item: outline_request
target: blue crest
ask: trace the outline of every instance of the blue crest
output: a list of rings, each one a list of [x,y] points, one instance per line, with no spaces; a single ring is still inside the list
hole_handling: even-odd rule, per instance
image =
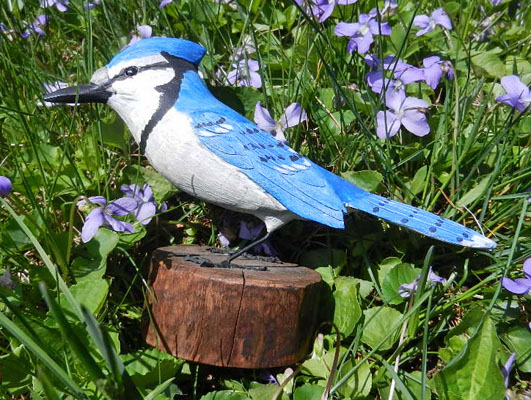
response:
[[[172,55],[186,60],[198,66],[206,51],[203,46],[187,40],[175,38],[156,37],[141,40],[125,49],[115,56],[106,66],[111,67],[123,61],[159,54],[162,52],[166,52]]]

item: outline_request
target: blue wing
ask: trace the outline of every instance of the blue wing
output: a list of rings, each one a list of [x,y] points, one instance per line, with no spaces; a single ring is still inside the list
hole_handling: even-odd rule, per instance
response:
[[[336,228],[344,228],[343,219],[348,207],[363,211],[393,223],[446,242],[470,247],[491,249],[497,247],[495,243],[474,231],[454,222],[423,210],[364,191],[339,177],[325,170],[274,138],[271,134],[260,129],[254,124],[227,107],[223,112],[207,111],[194,111],[190,113],[195,131],[202,144],[223,160],[235,166],[292,212],[303,218],[315,221]]]
[[[269,133],[262,130],[252,123],[232,110],[228,109],[222,113],[211,111],[196,111],[190,113],[194,129],[201,143],[224,161],[235,166],[292,212],[298,216],[337,228],[343,228],[346,209],[341,200],[329,184],[321,168],[286,145],[278,141]]]

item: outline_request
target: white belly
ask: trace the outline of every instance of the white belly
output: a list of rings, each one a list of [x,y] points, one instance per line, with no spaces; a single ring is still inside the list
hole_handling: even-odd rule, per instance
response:
[[[209,151],[202,145],[193,131],[188,117],[172,108],[165,116],[163,120],[157,124],[149,136],[146,146],[146,155],[152,166],[167,179],[180,189],[207,202],[216,204],[222,207],[245,213],[253,214],[264,221],[269,232],[297,217],[290,212],[280,203],[261,188],[237,168],[227,163]]]

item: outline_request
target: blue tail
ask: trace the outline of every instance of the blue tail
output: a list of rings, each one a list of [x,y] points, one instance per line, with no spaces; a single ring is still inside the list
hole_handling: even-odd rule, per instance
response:
[[[365,191],[333,174],[328,178],[338,196],[342,200],[346,207],[363,211],[397,225],[404,227],[445,242],[468,247],[491,250],[496,247],[496,243],[480,234],[460,224],[415,207],[379,196]]]

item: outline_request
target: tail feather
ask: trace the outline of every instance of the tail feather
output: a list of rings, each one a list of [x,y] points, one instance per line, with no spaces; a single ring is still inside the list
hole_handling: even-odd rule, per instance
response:
[[[480,234],[460,224],[415,207],[366,192],[337,176],[335,183],[336,192],[347,207],[363,211],[392,223],[418,232],[430,237],[446,242],[467,247],[492,250],[496,247],[496,243]]]

